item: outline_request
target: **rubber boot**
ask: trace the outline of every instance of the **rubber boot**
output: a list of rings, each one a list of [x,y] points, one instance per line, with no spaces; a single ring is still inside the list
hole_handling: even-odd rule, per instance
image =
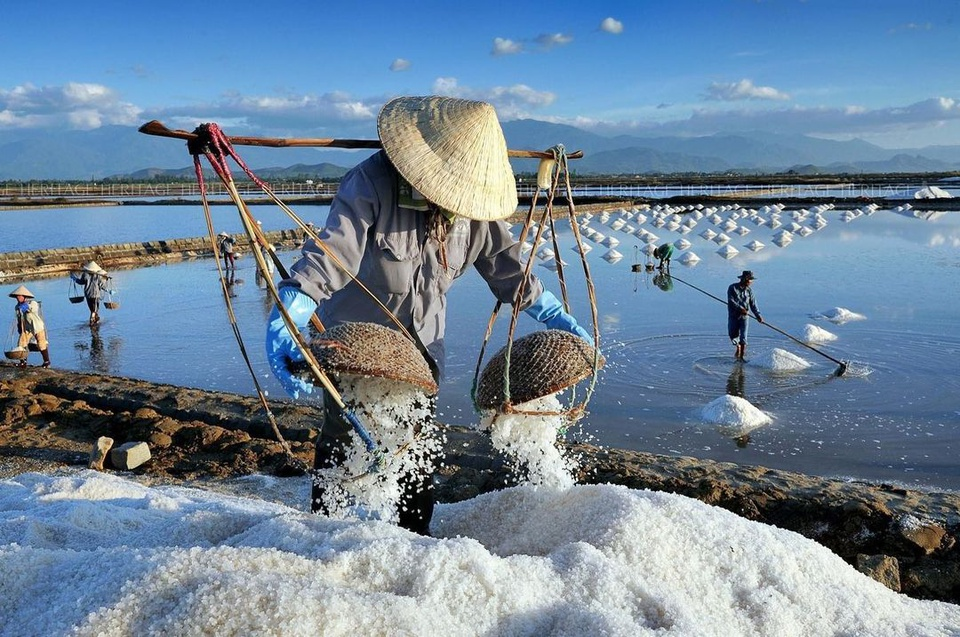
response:
[[[42,367],[45,368],[50,368],[50,361],[48,348],[40,351],[43,360]]]

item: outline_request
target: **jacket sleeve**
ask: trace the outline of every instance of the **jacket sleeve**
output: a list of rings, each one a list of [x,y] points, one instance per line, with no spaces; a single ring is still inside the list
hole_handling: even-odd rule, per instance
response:
[[[367,235],[377,216],[380,204],[380,200],[375,183],[361,170],[355,169],[345,176],[331,205],[326,225],[319,236],[339,264],[312,239],[308,239],[302,250],[302,258],[290,268],[290,278],[283,280],[279,286],[296,286],[319,304],[347,285],[358,272],[367,245]]]
[[[521,262],[521,245],[514,239],[503,221],[494,222],[475,222],[487,226],[479,231],[484,238],[479,254],[474,261],[474,267],[484,279],[495,297],[503,303],[512,304],[524,279],[525,264]],[[542,293],[544,288],[540,280],[531,272],[525,284],[518,306],[521,311],[530,306]]]
[[[755,300],[755,296],[752,291],[753,290],[748,290],[749,295],[748,296],[750,309],[755,316],[760,316],[760,312],[756,304]]]

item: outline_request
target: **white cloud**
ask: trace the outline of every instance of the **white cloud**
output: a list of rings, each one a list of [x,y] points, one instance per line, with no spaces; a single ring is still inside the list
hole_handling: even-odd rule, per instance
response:
[[[903,32],[931,31],[933,27],[932,23],[928,22],[922,23],[917,23],[911,22],[900,25],[889,30],[889,34],[895,34]]]
[[[404,71],[410,68],[411,64],[409,60],[402,58],[398,58],[393,61],[389,67],[391,71]]]
[[[552,92],[536,90],[524,84],[516,84],[511,86],[476,89],[460,86],[455,78],[445,77],[435,80],[432,91],[436,94],[488,102],[494,105],[501,120],[509,120],[529,117],[532,112],[551,105],[556,99],[556,95]]]
[[[93,128],[113,124],[128,125],[137,123],[142,112],[139,107],[121,100],[116,92],[106,86],[90,83],[70,82],[61,86],[51,86],[37,87],[31,84],[25,84],[9,90],[0,89],[0,125],[16,128],[41,127]]]
[[[623,31],[623,26],[622,22],[611,17],[607,17],[600,23],[600,30],[609,33],[617,35],[621,34]]]
[[[574,40],[572,36],[560,33],[555,33],[553,34],[542,34],[536,37],[535,41],[539,46],[545,49],[550,49],[556,46],[562,46],[568,44]]]
[[[761,130],[832,137],[875,136],[902,131],[932,130],[951,122],[960,123],[960,102],[951,98],[937,97],[904,106],[870,109],[859,106],[831,107],[795,107],[771,109],[696,109],[688,118],[655,121],[645,118],[617,122],[599,121],[588,129],[605,134],[627,134],[634,133],[670,135],[707,135],[716,133]]]
[[[491,53],[495,56],[499,56],[516,54],[522,52],[523,48],[521,44],[508,39],[498,37],[494,39],[493,48]]]
[[[368,137],[375,133],[375,120],[380,108],[387,98],[383,96],[365,99],[360,99],[342,92],[332,92],[318,95],[246,96],[235,94],[225,95],[220,100],[210,103],[163,109],[149,115],[162,120],[171,120],[186,129],[204,121],[233,122],[236,128],[246,128],[261,134],[303,136],[310,135],[344,137]]]
[[[761,100],[790,100],[789,95],[771,87],[763,87],[755,86],[750,79],[744,79],[733,83],[713,83],[708,87],[706,99],[720,101]]]

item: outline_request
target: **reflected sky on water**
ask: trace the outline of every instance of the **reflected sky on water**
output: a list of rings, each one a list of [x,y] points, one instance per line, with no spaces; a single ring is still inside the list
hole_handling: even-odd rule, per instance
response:
[[[654,226],[648,210],[644,224],[628,223],[658,236],[654,244],[685,239],[692,245],[674,255],[672,269],[676,279],[665,292],[643,268],[645,239],[610,226],[594,216],[589,227],[619,241],[620,261],[602,259],[610,247],[584,239],[596,291],[602,350],[607,359],[586,416],[570,435],[610,446],[752,464],[832,476],[847,476],[960,489],[960,300],[960,212],[937,213],[926,218],[912,210],[882,210],[853,217],[848,209],[823,211],[827,225],[780,248],[772,241],[779,231],[748,217],[735,220],[738,228],[728,232],[705,216],[685,232]],[[114,272],[120,309],[103,311],[103,325],[91,332],[84,304],[70,304],[66,278],[25,282],[44,302],[54,366],[137,377],[157,382],[252,394],[254,388],[229,325],[213,261],[199,260]],[[480,278],[472,272],[456,282],[449,298],[447,375],[441,388],[440,417],[447,422],[468,425],[478,422],[468,396],[493,299]],[[830,357],[850,363],[850,371],[837,378],[837,364],[763,325],[751,324],[748,358],[758,360],[777,347],[801,357],[812,365],[801,372],[776,372],[754,364],[736,365],[725,331],[726,311],[721,303],[680,280],[721,298],[743,268],[757,273],[754,289],[765,320],[791,335],[801,336],[807,324],[835,333],[837,340],[817,347]],[[241,258],[230,289],[253,368],[272,397],[281,396],[263,355],[263,328],[269,309],[249,255]],[[147,205],[149,218],[108,208],[84,214],[85,225],[99,230],[98,238],[78,243],[109,243],[102,229],[135,218],[143,239],[204,234],[202,211],[192,206],[197,230],[167,222],[186,213]],[[740,436],[702,420],[702,407],[728,392],[738,393],[774,418],[773,423]],[[558,235],[573,312],[585,324],[591,321],[585,281],[568,223],[562,223]],[[840,307],[866,316],[865,320],[837,324],[812,316]],[[721,245],[700,235],[707,229],[726,232],[738,253],[730,259],[717,254]],[[504,346],[509,314],[498,319],[486,356]],[[269,207],[253,208],[268,229],[290,226]],[[536,273],[559,295],[556,274],[534,255]],[[235,211],[224,206],[222,227],[239,226]],[[522,315],[518,335],[540,326]],[[690,251],[701,259],[687,267],[679,259]],[[780,214],[784,225],[794,222],[787,209]],[[765,244],[757,252],[745,247],[753,241]],[[293,263],[296,253],[283,253],[284,263]],[[718,211],[723,223],[733,211]]]

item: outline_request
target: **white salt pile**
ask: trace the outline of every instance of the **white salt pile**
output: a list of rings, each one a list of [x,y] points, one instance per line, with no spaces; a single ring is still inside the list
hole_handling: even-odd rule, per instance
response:
[[[769,351],[759,353],[750,359],[749,364],[755,366],[770,370],[779,372],[800,371],[811,367],[811,363],[800,357],[783,349],[775,348]]]
[[[812,314],[811,317],[817,319],[823,319],[839,325],[852,321],[865,320],[866,316],[841,307],[836,307],[823,312]]]
[[[259,499],[234,497],[194,488],[141,485],[125,478],[86,470],[69,476],[23,474],[0,482],[0,633],[12,635],[380,635],[616,635],[672,637],[699,635],[868,635],[877,637],[952,635],[960,628],[960,606],[899,595],[860,573],[828,549],[796,533],[761,524],[683,496],[604,485],[576,486],[567,490],[521,487],[501,490],[455,504],[438,505],[430,539],[381,522],[339,522]],[[297,478],[264,481],[261,495],[273,497],[270,486]]]
[[[703,421],[722,426],[723,434],[741,435],[772,422],[772,418],[767,414],[753,405],[747,400],[738,396],[724,395],[712,401],[703,407],[700,414]]]
[[[432,474],[444,443],[431,410],[432,398],[414,386],[385,379],[361,377],[343,374],[339,376],[339,388],[345,403],[358,417],[385,456],[386,465],[374,473],[369,471],[374,458],[368,451],[356,431],[349,432],[353,443],[346,451],[344,462],[334,468],[319,470],[313,478],[323,490],[323,500],[331,517],[342,519],[368,517],[396,523],[397,507],[402,495],[400,480],[404,475]],[[414,434],[415,423],[420,430]]]
[[[803,330],[803,340],[808,343],[825,343],[833,341],[837,339],[836,335],[815,325],[810,324],[806,324]]]
[[[561,414],[564,410],[556,394],[512,406],[515,410],[523,413],[501,413],[491,410],[484,413],[480,425],[481,431],[488,431],[494,448],[503,454],[519,479],[533,485],[560,488],[570,488],[574,483],[572,472],[576,461],[566,456],[557,443],[559,432],[566,424],[566,417]]]

